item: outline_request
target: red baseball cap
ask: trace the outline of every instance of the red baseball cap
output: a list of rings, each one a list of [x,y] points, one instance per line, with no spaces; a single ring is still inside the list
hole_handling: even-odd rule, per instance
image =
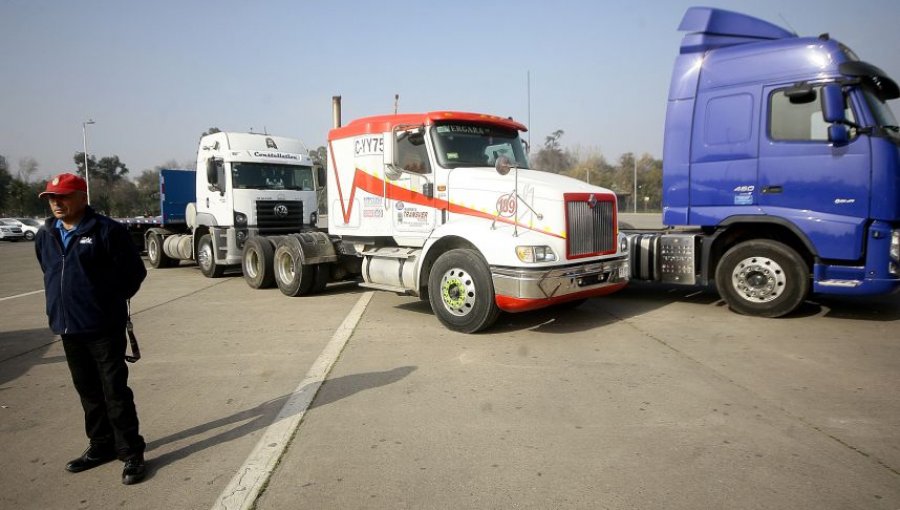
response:
[[[82,178],[76,175],[69,173],[63,173],[56,176],[51,180],[47,182],[46,190],[39,194],[39,198],[43,198],[47,194],[63,195],[67,195],[78,191],[86,193],[87,189],[86,181]]]

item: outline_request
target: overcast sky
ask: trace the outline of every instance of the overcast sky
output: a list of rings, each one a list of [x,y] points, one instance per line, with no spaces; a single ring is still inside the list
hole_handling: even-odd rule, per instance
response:
[[[212,125],[223,130],[262,132],[299,137],[311,148],[324,144],[331,121],[331,95],[342,95],[344,120],[392,112],[394,93],[400,94],[401,112],[454,109],[510,116],[529,124],[533,144],[538,147],[553,130],[565,130],[562,142],[566,147],[600,151],[613,162],[624,152],[648,153],[661,158],[665,105],[669,76],[681,36],[676,29],[686,8],[696,3],[682,0],[580,1],[557,0],[413,2],[285,1],[100,1],[0,0],[0,151],[15,172],[22,157],[36,158],[40,177],[74,169],[72,154],[82,150],[82,123],[90,118],[97,122],[87,128],[88,153],[99,156],[118,155],[134,175],[172,159],[182,162],[195,160],[198,136]],[[896,0],[758,0],[754,1],[714,0],[700,4],[741,11],[810,36],[826,32],[900,80],[900,3]],[[529,120],[527,75],[530,70],[531,107]]]

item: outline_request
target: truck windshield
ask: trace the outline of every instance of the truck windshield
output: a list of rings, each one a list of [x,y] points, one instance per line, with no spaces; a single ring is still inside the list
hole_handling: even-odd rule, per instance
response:
[[[312,168],[308,166],[302,166],[261,163],[233,162],[232,167],[232,181],[234,189],[288,190],[314,191],[314,185]]]
[[[432,140],[435,148],[437,161],[444,168],[493,166],[499,156],[507,156],[509,160],[520,168],[528,168],[528,162],[520,139],[516,130],[486,124],[454,122],[436,124],[431,130]]]
[[[874,118],[877,126],[882,127],[887,136],[894,141],[900,143],[900,131],[897,120],[888,104],[880,99],[876,93],[868,87],[863,87],[864,96]]]

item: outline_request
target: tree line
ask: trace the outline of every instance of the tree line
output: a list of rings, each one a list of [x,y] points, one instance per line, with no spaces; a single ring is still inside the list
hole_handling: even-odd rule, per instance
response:
[[[130,179],[130,171],[127,166],[117,155],[100,157],[88,155],[86,169],[84,152],[77,152],[72,156],[76,174],[82,177],[89,174],[91,206],[96,210],[113,217],[154,216],[159,214],[159,171],[164,168],[192,168],[196,163],[183,164],[170,160],[151,169],[144,170],[135,180]],[[38,169],[38,163],[32,158],[24,158],[19,161],[19,170],[13,173],[5,156],[0,155],[0,215],[14,217],[45,217],[50,215],[46,201],[38,198],[38,194],[45,190],[48,179],[35,179],[34,176]]]
[[[636,159],[635,154],[630,152],[621,155],[615,164],[609,163],[600,151],[589,151],[585,152],[564,148],[560,141],[565,131],[558,130],[546,137],[542,147],[531,155],[530,162],[533,168],[564,175],[607,188],[615,192],[619,199],[619,210],[625,212],[657,212],[661,210],[662,183],[662,161],[657,159],[646,153]],[[637,195],[635,196],[635,181],[637,185]]]

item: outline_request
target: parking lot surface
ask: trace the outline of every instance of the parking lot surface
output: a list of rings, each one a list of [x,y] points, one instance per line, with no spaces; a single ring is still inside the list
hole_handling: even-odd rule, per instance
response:
[[[283,446],[277,465],[250,503],[259,509],[338,508],[493,508],[678,509],[719,508],[900,509],[900,297],[859,300],[813,300],[785,319],[758,319],[730,313],[713,291],[640,284],[578,307],[504,316],[485,334],[461,335],[442,328],[424,301],[366,290],[352,284],[330,285],[324,295],[287,299],[276,290],[252,290],[237,276],[206,280],[194,265],[151,271],[131,306],[144,358],[129,369],[147,447],[149,478],[137,486],[120,485],[120,462],[75,475],[62,468],[86,446],[80,409],[59,342],[46,328],[40,275],[30,243],[0,243],[0,439],[5,449],[0,472],[0,508],[215,508],[235,475],[239,478],[258,442],[303,387],[303,382],[361,298],[366,306],[290,441]]]

